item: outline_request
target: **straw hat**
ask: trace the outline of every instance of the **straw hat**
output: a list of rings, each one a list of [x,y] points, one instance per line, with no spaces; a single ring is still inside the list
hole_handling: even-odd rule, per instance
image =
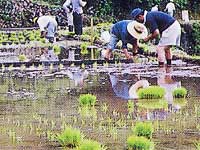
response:
[[[142,24],[136,21],[131,21],[133,22],[128,23],[127,28],[128,31],[134,38],[139,39],[143,39],[147,37],[148,33],[147,28]]]

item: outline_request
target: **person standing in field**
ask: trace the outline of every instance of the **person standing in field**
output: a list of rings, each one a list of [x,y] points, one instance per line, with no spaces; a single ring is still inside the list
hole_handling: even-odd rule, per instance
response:
[[[144,24],[150,30],[150,34],[145,38],[144,38],[143,42],[147,42],[154,39],[158,37],[160,37],[159,44],[158,42],[157,49],[159,66],[163,66],[166,60],[169,67],[171,64],[172,59],[171,46],[180,46],[181,32],[181,27],[178,21],[173,17],[167,14],[160,11],[153,11],[148,12],[143,10],[139,8],[135,8],[131,13],[132,19]]]
[[[175,10],[175,6],[173,2],[173,0],[170,0],[169,3],[167,3],[165,10],[169,15],[173,17],[174,15]]]
[[[70,2],[67,6],[67,7],[71,6],[69,5],[72,4],[73,14],[73,21],[75,33],[77,35],[82,35],[83,31],[83,18],[82,16],[83,12],[83,8],[86,4],[87,2],[80,0],[70,0]]]
[[[70,0],[66,0],[66,1],[63,5],[63,7],[67,15],[67,20],[69,32],[73,32],[73,11],[72,4]]]

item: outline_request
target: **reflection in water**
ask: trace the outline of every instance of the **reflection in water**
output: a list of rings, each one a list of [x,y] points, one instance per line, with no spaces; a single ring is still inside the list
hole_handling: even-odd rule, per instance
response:
[[[109,76],[112,86],[113,90],[117,97],[119,97],[125,99],[136,99],[138,98],[137,91],[140,88],[144,88],[149,86],[149,82],[146,80],[139,80],[139,77],[135,76],[131,76],[127,74],[114,73],[110,73]]]
[[[85,80],[88,76],[89,72],[87,70],[83,70],[79,69],[80,70],[67,70],[67,74],[70,79],[73,80],[74,80],[75,84],[75,86],[78,86],[83,87],[84,82],[84,78]]]
[[[155,149],[169,149],[173,147],[175,149],[193,149],[191,141],[199,140],[199,130],[197,131],[198,120],[199,116],[199,88],[198,84],[200,80],[199,77],[185,78],[181,76],[184,70],[178,71],[176,67],[172,68],[176,71],[171,72],[165,68],[160,68],[158,73],[157,67],[150,70],[142,68],[142,71],[139,69],[124,67],[126,74],[116,73],[110,73],[109,78],[111,82],[114,92],[118,92],[117,96],[130,97],[131,86],[135,85],[140,78],[130,73],[141,74],[143,80],[145,76],[153,86],[158,82],[161,87],[168,87],[166,90],[174,88],[180,86],[180,82],[176,82],[172,77],[172,75],[176,77],[179,72],[181,84],[190,90],[189,98],[185,99],[173,99],[172,95],[166,96],[166,100],[155,100],[149,101],[141,100],[131,100],[133,103],[130,113],[131,118],[126,118],[127,114],[127,101],[124,101],[110,93],[110,86],[106,77],[108,77],[105,71],[97,68],[93,71],[90,67],[87,71],[73,67],[68,68],[56,73],[52,72],[39,71],[35,70],[33,71],[29,70],[17,74],[13,71],[10,77],[7,73],[2,73],[0,80],[1,87],[0,91],[1,97],[0,113],[1,113],[0,125],[1,137],[1,149],[8,149],[8,145],[11,146],[10,149],[38,149],[58,149],[57,143],[47,142],[50,131],[55,134],[65,127],[66,124],[81,128],[87,136],[94,138],[106,144],[111,149],[124,149],[127,137],[130,133],[130,125],[137,120],[154,120],[155,130],[154,138],[158,143]],[[78,106],[78,94],[71,94],[68,90],[74,88],[71,81],[80,87],[86,77],[88,81],[98,81],[96,82],[84,82],[84,87],[79,90],[83,93],[84,88],[93,87],[86,91],[92,93],[98,96],[98,102],[95,108],[87,109],[80,109]],[[14,101],[5,96],[9,91],[11,95],[15,92],[24,92],[24,100]],[[184,106],[188,103],[181,113],[168,112],[168,101],[174,106],[179,105],[180,107]],[[108,124],[116,129],[119,139],[113,142],[113,138],[106,128]],[[28,99],[31,93],[35,94],[37,99],[33,101],[32,98]],[[17,139],[16,145],[12,145],[10,138]],[[172,140],[177,144],[171,146]],[[110,130],[115,134],[115,130]],[[191,87],[194,91],[191,93]],[[88,71],[90,76],[87,77]],[[171,101],[167,97],[172,98]],[[185,143],[189,143],[187,147]]]
[[[167,101],[169,106],[169,110],[173,108],[172,107],[176,110],[179,110],[180,108],[180,106],[178,105],[173,105],[173,91],[177,88],[181,87],[181,83],[179,80],[178,82],[173,79],[171,73],[172,75],[173,68],[171,67],[162,67],[157,71],[161,74],[158,74],[157,80],[157,84],[161,87],[165,89],[165,98]]]

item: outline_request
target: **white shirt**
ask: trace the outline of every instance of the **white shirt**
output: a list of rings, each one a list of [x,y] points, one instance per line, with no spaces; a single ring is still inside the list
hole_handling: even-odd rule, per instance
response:
[[[77,12],[78,14],[82,14],[83,12],[82,6],[83,8],[85,6],[87,2],[80,0],[70,0],[70,4],[71,2],[73,7],[73,12]]]
[[[64,4],[63,5],[64,10],[67,12],[69,12],[68,6],[70,6],[71,1],[70,0],[66,0]]]
[[[158,6],[157,5],[153,7],[152,7],[151,11],[158,11]]]
[[[173,12],[175,10],[175,6],[174,3],[171,2],[167,4],[166,7],[167,11],[169,12]]]
[[[56,27],[57,25],[57,21],[56,21],[54,16],[43,16],[39,17],[39,19],[37,21],[38,24],[41,31],[45,31],[46,26],[47,27],[49,22],[52,22]]]

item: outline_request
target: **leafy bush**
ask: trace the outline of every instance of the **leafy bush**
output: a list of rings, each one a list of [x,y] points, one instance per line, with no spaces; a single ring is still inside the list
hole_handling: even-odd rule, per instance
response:
[[[152,123],[148,122],[137,122],[136,124],[132,129],[133,133],[138,136],[143,136],[147,138],[151,138],[152,137],[153,129]]]
[[[139,89],[138,91],[138,95],[140,99],[159,99],[164,97],[165,93],[165,92],[164,88],[157,86],[150,86],[147,88]]]
[[[127,140],[127,145],[129,150],[149,150],[153,149],[154,145],[154,143],[144,137],[130,136]]]
[[[96,96],[89,94],[82,94],[84,95],[80,95],[79,99],[79,103],[83,106],[94,106],[96,102]]]
[[[186,97],[187,91],[184,87],[180,87],[182,88],[178,88],[173,91],[173,97],[178,98],[185,98]]]
[[[195,22],[192,26],[192,30],[193,32],[192,33],[193,45],[190,46],[192,46],[194,50],[194,54],[200,54],[200,23],[199,22]]]
[[[83,136],[80,131],[81,130],[70,128],[72,127],[67,127],[62,133],[57,135],[57,139],[60,144],[64,147],[66,146],[69,147],[75,147],[79,145],[80,145],[81,142],[83,138]]]
[[[103,150],[101,148],[101,144],[95,141],[91,140],[84,140],[81,144],[79,148],[77,149],[80,150]]]

